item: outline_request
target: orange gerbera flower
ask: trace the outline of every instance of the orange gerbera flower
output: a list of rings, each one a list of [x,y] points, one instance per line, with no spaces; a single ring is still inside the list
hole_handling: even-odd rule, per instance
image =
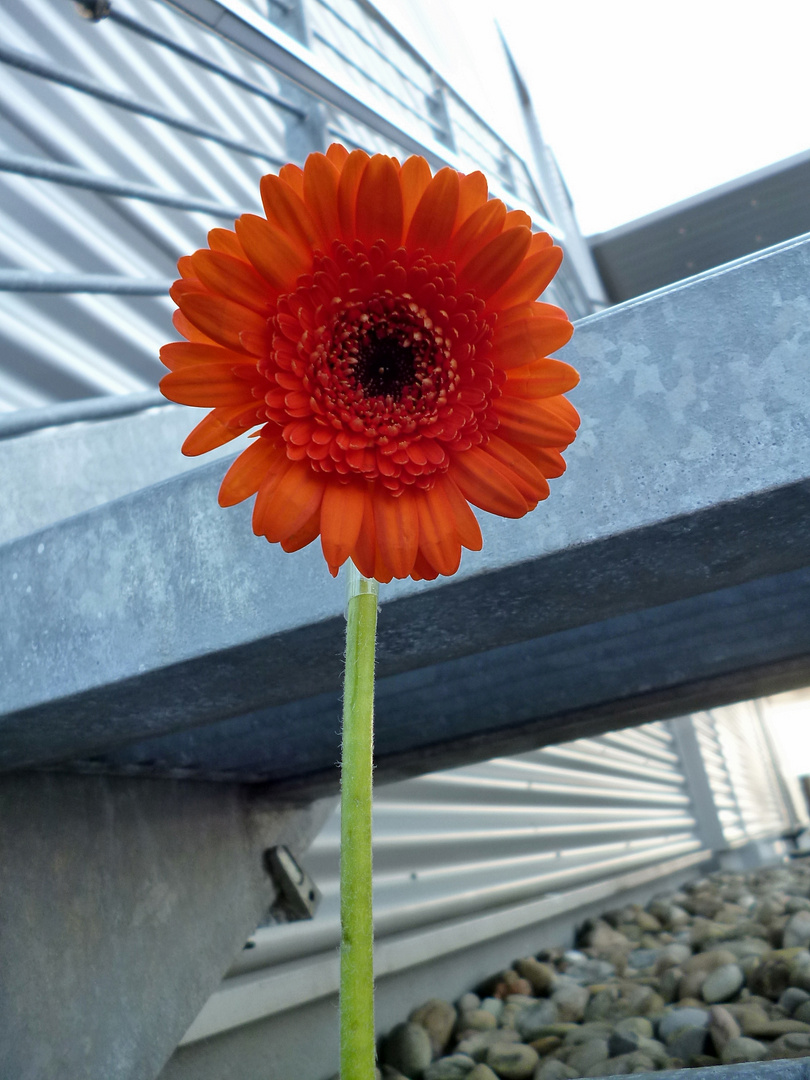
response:
[[[333,575],[349,556],[366,577],[431,579],[457,571],[462,547],[480,550],[481,532],[469,504],[498,515],[519,519],[549,495],[547,480],[564,472],[561,452],[575,438],[578,414],[562,395],[579,381],[573,368],[546,355],[568,342],[573,329],[562,309],[535,302],[560,265],[562,254],[546,233],[531,233],[529,216],[489,197],[482,173],[464,175],[446,167],[432,177],[425,159],[412,156],[401,165],[394,159],[332,145],[326,154],[311,154],[303,169],[290,164],[260,181],[265,217],[245,214],[232,231],[216,228],[208,234],[209,247],[182,259],[171,294],[178,305],[174,326],[188,340],[164,346],[160,357],[171,372],[160,383],[165,397],[189,405],[214,407],[182,445],[189,456],[205,452],[260,424],[256,440],[231,464],[218,499],[226,507],[256,494],[253,531],[293,552],[320,536],[324,555]]]

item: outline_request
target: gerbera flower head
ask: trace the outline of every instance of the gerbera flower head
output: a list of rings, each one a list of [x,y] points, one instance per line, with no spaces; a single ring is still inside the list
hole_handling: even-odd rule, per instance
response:
[[[430,579],[457,571],[462,548],[481,549],[481,533],[470,504],[503,517],[520,518],[548,496],[548,480],[564,472],[562,452],[575,437],[578,414],[562,395],[579,381],[573,367],[547,356],[567,342],[573,329],[562,309],[535,301],[559,267],[562,254],[546,233],[532,233],[529,216],[489,197],[484,176],[445,168],[433,175],[421,156],[404,161],[332,145],[326,154],[311,154],[302,169],[290,164],[260,182],[265,216],[243,215],[230,230],[213,229],[207,247],[179,260],[180,279],[172,287],[176,329],[187,340],[164,345],[160,358],[170,370],[160,388],[171,401],[213,408],[182,445],[184,454],[202,454],[258,426],[255,439],[230,467],[220,489],[220,505],[230,506],[255,494],[253,531],[293,552],[319,537],[332,574],[350,557],[366,577]]]

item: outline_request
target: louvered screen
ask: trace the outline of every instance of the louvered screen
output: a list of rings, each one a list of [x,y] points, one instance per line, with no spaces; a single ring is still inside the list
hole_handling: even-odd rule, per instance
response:
[[[518,903],[701,849],[680,765],[666,723],[653,723],[629,732],[620,732],[438,773],[377,789],[374,806],[374,899],[376,939]],[[336,812],[307,854],[305,863],[324,896],[314,922],[261,928],[234,971],[242,971],[330,949],[338,944],[338,866],[339,816]]]

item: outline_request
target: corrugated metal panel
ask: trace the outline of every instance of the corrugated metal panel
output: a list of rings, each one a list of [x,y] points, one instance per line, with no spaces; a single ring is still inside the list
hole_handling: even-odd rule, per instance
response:
[[[377,789],[374,806],[374,902],[377,939],[516,904],[700,849],[701,844],[672,737],[665,723],[652,723],[627,733],[616,733],[426,776]],[[338,942],[338,869],[339,817],[336,812],[307,854],[305,863],[324,895],[314,922],[261,928],[234,969],[234,974],[333,948]]]
[[[237,23],[244,49],[176,10],[194,6],[181,0],[173,7],[150,0],[113,0],[111,16],[91,23],[63,0],[5,0],[0,17],[0,411],[100,395],[128,393],[153,387],[162,373],[156,350],[173,335],[167,291],[178,255],[198,248],[207,230],[258,208],[258,177],[286,160],[299,161],[334,137],[401,156],[420,145],[436,164],[447,161],[466,171],[481,167],[512,205],[526,204],[537,220],[554,211],[543,205],[525,163],[441,81],[438,75],[368,4],[354,0],[314,0],[264,9],[285,33],[263,18],[263,4],[231,5],[238,19],[223,19],[222,34]],[[576,269],[576,251],[547,297],[578,317],[592,310]],[[298,84],[249,53],[248,36],[271,53],[297,72]],[[358,106],[352,113],[343,88],[351,91]],[[229,5],[212,3],[211,8],[230,16]],[[294,38],[310,43],[311,53]]]

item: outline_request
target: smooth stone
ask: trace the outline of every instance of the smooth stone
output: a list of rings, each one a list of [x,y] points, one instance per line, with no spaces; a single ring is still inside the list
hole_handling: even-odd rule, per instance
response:
[[[553,992],[551,998],[557,1009],[557,1018],[563,1022],[577,1022],[582,1020],[590,997],[589,991],[584,987],[574,984],[561,987]]]
[[[586,1078],[594,1078],[615,1076],[628,1074],[631,1070],[629,1065],[624,1057],[616,1057],[614,1058],[609,1058],[592,1066],[581,1075]]]
[[[539,996],[547,996],[553,989],[558,977],[557,973],[552,965],[540,961],[531,956],[518,961],[514,966],[520,975],[529,981],[535,993]]]
[[[672,942],[662,948],[659,952],[656,965],[656,973],[661,974],[668,968],[673,967],[679,967],[688,961],[692,956],[692,951],[690,947],[682,943]]]
[[[749,1024],[747,1029],[743,1028],[744,1033],[756,1038],[774,1039],[790,1034],[810,1034],[810,1025],[794,1019],[773,1019],[759,1025]]]
[[[409,1022],[396,1025],[384,1041],[382,1055],[384,1063],[392,1066],[410,1079],[419,1077],[431,1062],[433,1055],[430,1040],[427,1032],[421,1025]]]
[[[723,1064],[735,1064],[762,1060],[766,1055],[768,1051],[766,1046],[757,1040],[743,1036],[730,1039],[720,1051],[720,1059]]]
[[[538,1053],[542,1057],[546,1056],[559,1048],[562,1044],[562,1039],[558,1036],[545,1036],[532,1041],[530,1044]]]
[[[498,1019],[502,1014],[504,1007],[504,1000],[492,997],[487,997],[481,1001],[480,1006],[482,1010],[490,1012]]]
[[[632,1033],[636,1034],[641,1038],[652,1038],[654,1032],[653,1025],[650,1020],[645,1017],[629,1017],[620,1020],[615,1026],[614,1031],[621,1034],[627,1034]]]
[[[587,1042],[575,1047],[567,1057],[567,1064],[578,1072],[583,1073],[594,1065],[609,1058],[608,1043],[607,1039],[592,1039]]]
[[[788,920],[783,933],[783,948],[787,948],[800,946],[806,948],[810,943],[810,910],[797,910]]]
[[[461,1013],[475,1010],[481,1006],[481,999],[476,993],[468,992],[461,996],[456,1003],[457,1009]]]
[[[741,1031],[740,1026],[728,1010],[719,1005],[714,1005],[710,1010],[710,1022],[709,1029],[714,1045],[718,1052],[732,1039],[741,1037]]]
[[[810,1034],[793,1033],[780,1036],[771,1046],[766,1056],[766,1061],[780,1058],[797,1058],[810,1056]]]
[[[615,964],[606,960],[598,959],[586,959],[585,961],[569,967],[565,973],[571,980],[579,985],[587,986],[594,983],[603,982],[615,976],[616,972]]]
[[[578,1075],[577,1071],[559,1060],[553,1058],[543,1062],[535,1072],[533,1080],[574,1080]]]
[[[638,970],[650,968],[656,964],[660,956],[660,950],[651,948],[638,948],[629,953],[627,958],[629,965]]]
[[[523,1004],[511,1003],[505,1005],[504,1009],[498,1022],[499,1026],[504,1029],[512,1029],[516,1027],[516,1020],[526,1008]]]
[[[516,1017],[514,1023],[516,1029],[524,1040],[531,1041],[539,1037],[544,1029],[558,1020],[557,1006],[551,999],[545,999],[536,1002],[529,1006],[522,1009]]]
[[[399,1071],[388,1065],[383,1065],[381,1072],[379,1069],[375,1070],[375,1080],[408,1080]],[[336,1080],[340,1080],[339,1073],[335,1079]]]
[[[798,1006],[793,1014],[793,1018],[800,1021],[810,1023],[810,1000]]]
[[[716,1004],[730,999],[740,990],[744,982],[744,975],[738,964],[730,963],[717,968],[709,974],[703,983],[701,990],[703,999],[710,1004]]]
[[[670,1003],[677,998],[678,992],[683,975],[682,970],[678,967],[671,967],[664,971],[659,980],[659,992],[666,1003]]]
[[[498,1080],[497,1076],[485,1063],[478,1063],[467,1075],[467,1080]]]
[[[596,1039],[608,1040],[613,1029],[611,1025],[607,1023],[593,1022],[576,1026],[565,1035],[564,1042],[564,1046],[578,1046]]]
[[[613,1012],[618,996],[618,988],[610,987],[599,990],[592,995],[585,1010],[584,1017],[586,1021],[594,1021],[603,1020]]]
[[[707,1028],[710,1021],[710,1014],[707,1010],[696,1008],[676,1008],[664,1015],[658,1025],[658,1032],[659,1038],[669,1044],[670,1038],[679,1030],[691,1027],[698,1027]]]
[[[670,1055],[680,1058],[689,1063],[696,1057],[704,1053],[707,1045],[709,1034],[707,1028],[700,1026],[692,1026],[679,1029],[668,1041],[668,1048]]]
[[[410,1022],[419,1024],[427,1031],[431,1044],[433,1056],[438,1057],[443,1053],[449,1042],[458,1018],[456,1010],[452,1004],[442,999],[434,998],[427,1001],[412,1011],[408,1018]]]
[[[788,987],[780,997],[777,1004],[790,1016],[794,1015],[797,1009],[802,1005],[810,1001],[810,993],[798,987]]]
[[[519,1044],[497,1043],[489,1048],[487,1055],[486,1064],[503,1080],[528,1080],[532,1077],[539,1062],[539,1056],[533,1048],[527,1045]]]
[[[428,1066],[423,1075],[423,1080],[463,1080],[470,1075],[475,1066],[474,1060],[465,1054],[456,1053],[440,1059]]]
[[[485,1031],[498,1027],[498,1018],[489,1010],[480,1008],[463,1014],[459,1020],[459,1028],[463,1031],[473,1030],[478,1031]]]
[[[638,1049],[642,1038],[638,1033],[630,1031],[626,1032],[613,1031],[608,1043],[609,1057],[614,1058],[631,1053]]]
[[[548,1025],[541,1029],[540,1033],[537,1038],[556,1036],[563,1040],[571,1031],[580,1030],[581,1025],[570,1022],[571,1023],[556,1023]]]
[[[642,1052],[639,1051],[627,1056],[626,1060],[631,1073],[644,1073],[654,1071],[657,1067],[655,1061]]]
[[[769,951],[769,946],[767,942],[761,938],[755,937],[744,937],[738,939],[730,940],[724,943],[724,949],[734,955],[738,962],[750,956],[760,956]]]
[[[665,1062],[669,1060],[669,1053],[667,1048],[658,1039],[649,1039],[645,1038],[640,1041],[638,1053],[641,1053],[661,1067]]]
[[[520,1035],[512,1029],[498,1029],[485,1032],[477,1032],[460,1040],[455,1048],[455,1052],[465,1054],[471,1057],[476,1061],[483,1061],[492,1045],[499,1043],[516,1043],[520,1041]]]

